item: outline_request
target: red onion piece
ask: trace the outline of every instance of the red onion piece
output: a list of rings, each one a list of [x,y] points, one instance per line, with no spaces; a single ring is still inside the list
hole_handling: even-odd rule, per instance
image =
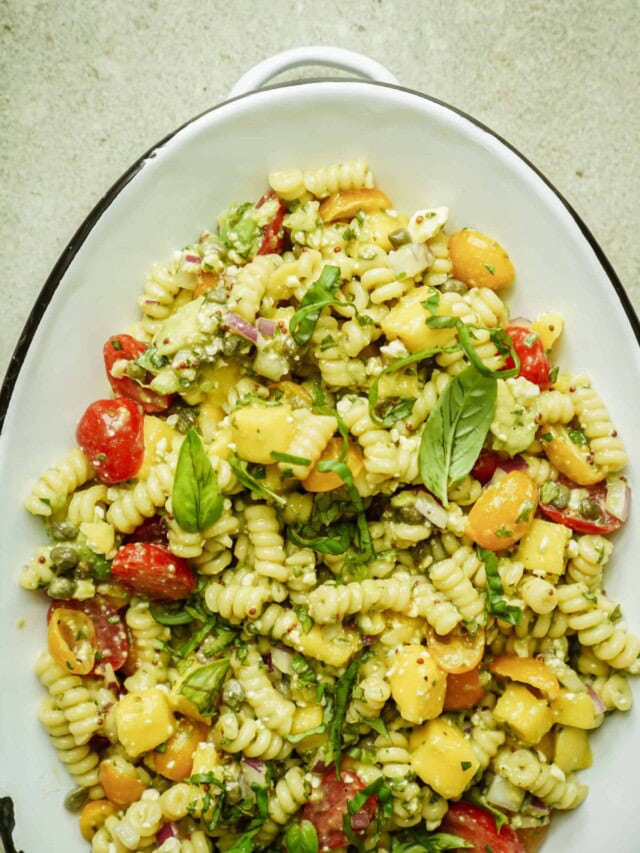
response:
[[[265,764],[262,760],[254,758],[243,756],[242,761],[245,764],[258,772],[262,772],[265,768]]]
[[[544,801],[537,797],[532,797],[529,803],[529,807],[539,813],[545,815],[550,813],[551,809]]]
[[[598,714],[602,714],[606,712],[606,706],[600,697],[594,689],[589,685],[587,685],[587,691],[591,699]]]
[[[354,831],[358,832],[362,832],[366,830],[370,824],[371,820],[368,814],[365,810],[361,810],[351,817],[351,825]]]
[[[324,773],[328,769],[328,765],[326,765],[324,761],[318,760],[312,768],[312,772],[317,773]]]
[[[527,470],[528,467],[526,461],[520,456],[516,456],[511,459],[507,459],[499,463],[498,467],[503,471],[507,473],[518,470],[520,471]]]
[[[163,825],[158,832],[156,838],[156,842],[159,846],[165,841],[171,838],[177,837],[177,831],[175,825],[170,822]]]
[[[184,256],[184,260],[189,263],[199,265],[201,264],[201,259],[200,257],[196,255],[189,254]]]
[[[223,319],[224,324],[227,329],[233,333],[238,335],[254,343],[258,341],[258,333],[255,327],[238,315],[232,312],[228,312]]]
[[[275,321],[265,318],[259,317],[256,322],[256,326],[257,330],[263,337],[268,338],[273,337],[277,325]]]

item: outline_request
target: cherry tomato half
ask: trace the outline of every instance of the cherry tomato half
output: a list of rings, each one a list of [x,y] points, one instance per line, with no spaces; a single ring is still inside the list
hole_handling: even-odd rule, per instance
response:
[[[334,850],[348,845],[348,840],[343,829],[343,819],[347,811],[347,803],[366,786],[357,775],[349,770],[342,770],[342,781],[337,778],[335,767],[330,767],[324,774],[321,780],[322,798],[316,802],[310,802],[304,805],[301,818],[314,824],[318,838],[319,850]],[[355,833],[365,835],[367,825],[373,820],[377,806],[377,797],[373,795],[367,799],[361,810],[350,819]]]
[[[50,654],[59,665],[72,674],[81,675],[86,675],[93,669],[96,651],[95,629],[91,619],[84,613],[75,609],[64,607],[58,607],[52,614],[48,627],[48,646]]]
[[[85,614],[92,622],[95,639],[95,661],[91,672],[100,675],[104,675],[107,663],[116,671],[123,667],[129,655],[129,637],[127,629],[117,610],[113,607],[101,596],[97,596],[83,601],[73,600],[54,600],[49,608],[48,615],[49,620],[61,609],[69,609]]]
[[[143,410],[138,404],[124,396],[110,400],[97,400],[87,408],[80,420],[76,432],[76,440],[91,463],[100,479],[104,482],[110,484],[121,482],[134,476],[141,466],[144,454]]]
[[[162,516],[156,515],[145,520],[129,534],[124,537],[123,544],[128,544],[138,542],[151,542],[162,545],[167,545],[168,539],[168,532],[165,519]]]
[[[137,381],[127,375],[119,377],[113,376],[111,371],[115,363],[120,360],[134,361],[148,349],[147,345],[127,334],[121,334],[110,337],[104,345],[103,350],[104,363],[108,379],[115,395],[130,398],[140,404],[146,413],[154,413],[166,410],[172,402],[172,395],[161,395],[145,387]],[[141,381],[147,384],[150,380],[149,372],[140,370],[144,374]]]
[[[558,482],[569,489],[579,489],[588,493],[576,508],[560,508],[550,503],[539,502],[539,508],[548,518],[577,532],[588,534],[608,534],[620,528],[624,520],[609,513],[606,508],[607,489],[605,481],[586,487],[577,485],[566,478],[560,478]],[[582,514],[580,509],[584,505],[588,506],[589,518]]]
[[[506,333],[511,337],[515,351],[519,357],[521,365],[518,375],[539,386],[541,390],[546,390],[551,386],[550,377],[551,367],[540,338],[537,333],[525,326],[510,325],[505,328]],[[510,356],[506,361],[505,367],[514,367],[514,362]]]
[[[177,600],[185,598],[195,589],[196,580],[185,559],[172,555],[164,546],[148,542],[136,542],[121,547],[112,562],[111,569],[113,579],[132,592],[148,595],[151,599],[166,600]]]
[[[485,853],[490,850],[494,853],[526,853],[525,847],[514,830],[507,826],[503,826],[498,832],[493,815],[487,810],[473,804],[464,802],[458,802],[451,805],[443,820],[439,831],[450,833],[472,843],[473,847],[467,849],[472,853]]]
[[[452,711],[461,710],[472,707],[483,699],[485,695],[485,691],[481,684],[479,675],[480,667],[458,674],[448,674],[447,679],[444,707],[444,711]]]
[[[263,236],[263,240],[257,253],[258,255],[275,253],[280,254],[284,248],[285,238],[284,231],[282,227],[283,220],[286,209],[282,200],[278,199],[278,208],[272,220],[266,225]],[[270,190],[256,203],[255,207],[260,208],[266,201],[276,197],[274,191]]]
[[[477,480],[483,485],[489,482],[493,476],[496,470],[500,467],[504,460],[497,452],[486,449],[482,449],[471,471],[471,476]]]

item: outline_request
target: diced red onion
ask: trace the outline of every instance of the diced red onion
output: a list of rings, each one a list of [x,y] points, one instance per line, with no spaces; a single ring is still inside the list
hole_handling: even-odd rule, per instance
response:
[[[223,322],[226,328],[233,333],[238,335],[254,343],[258,341],[258,333],[255,327],[239,315],[229,311],[223,318]]]
[[[171,838],[177,837],[177,831],[175,825],[171,822],[170,822],[163,825],[158,832],[156,838],[156,842],[159,846],[165,841]]]
[[[244,764],[259,772],[264,771],[265,767],[265,763],[260,759],[243,756],[242,761]]]
[[[318,760],[314,765],[311,772],[317,773],[321,773],[325,772],[328,768],[324,761]]]
[[[275,321],[260,317],[257,319],[256,324],[257,331],[264,337],[269,338],[273,337],[277,325]]]
[[[587,685],[587,691],[591,699],[598,714],[602,714],[606,712],[606,706],[596,691],[589,685]]]
[[[550,813],[551,809],[544,801],[537,797],[533,796],[529,802],[529,809],[534,811],[542,815],[546,815]]]
[[[201,263],[201,258],[198,256],[190,254],[184,256],[184,260],[189,263],[196,265],[200,265]]]
[[[262,760],[243,757],[242,759],[243,771],[240,783],[243,790],[243,796],[251,796],[251,791],[254,785],[265,786],[267,778],[267,770],[266,765]]]
[[[368,814],[365,810],[361,810],[351,817],[351,825],[354,831],[365,831],[371,823],[371,820]]]
[[[527,470],[528,467],[526,461],[520,456],[518,455],[510,459],[506,459],[498,464],[499,469],[507,473],[518,470],[519,471]]]
[[[364,635],[362,638],[362,644],[365,646],[371,645],[377,641],[378,637],[375,635]]]

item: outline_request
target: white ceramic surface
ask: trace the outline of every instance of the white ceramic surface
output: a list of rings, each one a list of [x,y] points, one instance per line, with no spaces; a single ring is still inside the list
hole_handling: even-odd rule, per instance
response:
[[[0,674],[4,692],[0,704],[0,796],[10,794],[16,803],[16,844],[28,853],[76,853],[87,849],[77,831],[77,819],[65,813],[61,802],[71,785],[35,715],[43,692],[32,672],[33,661],[45,641],[45,601],[17,587],[16,572],[44,539],[41,524],[20,507],[32,481],[71,447],[77,418],[90,401],[108,392],[101,361],[101,343],[137,316],[136,303],[147,269],[214,223],[216,214],[231,203],[262,194],[268,170],[290,166],[310,167],[356,157],[367,157],[381,186],[401,209],[447,204],[452,210],[451,228],[474,225],[507,246],[518,272],[510,302],[513,316],[554,309],[566,317],[566,334],[560,355],[563,366],[588,371],[608,404],[631,455],[630,478],[639,483],[640,401],[635,391],[640,377],[640,348],[630,319],[590,238],[550,187],[520,157],[482,127],[433,100],[394,87],[354,81],[303,83],[252,93],[216,107],[163,142],[134,169],[77,234],[46,287],[51,300],[36,331],[15,384],[0,441],[0,522],[2,529],[4,584],[0,601]],[[545,852],[605,850],[632,853],[640,848],[640,819],[635,784],[640,758],[640,718],[634,711],[614,718],[594,738],[594,767],[582,775],[592,787],[589,799],[577,812],[555,822]],[[607,583],[608,594],[621,600],[629,623],[640,630],[640,602],[635,555],[640,548],[639,502],[634,503],[629,523],[618,537]]]

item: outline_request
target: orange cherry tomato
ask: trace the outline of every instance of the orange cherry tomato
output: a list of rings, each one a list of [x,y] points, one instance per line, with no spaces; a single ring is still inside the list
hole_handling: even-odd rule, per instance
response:
[[[105,799],[90,801],[82,808],[79,820],[80,831],[83,837],[86,841],[90,842],[97,831],[111,815],[115,814],[116,808],[112,803]]]
[[[48,644],[49,652],[57,663],[70,673],[78,675],[88,674],[94,667],[97,643],[95,627],[92,619],[82,611],[70,608],[59,607],[52,613],[48,628]]]
[[[473,506],[468,516],[466,534],[477,544],[494,552],[509,548],[527,533],[533,522],[538,502],[538,489],[531,477],[523,471],[515,470],[500,479],[484,491]]]
[[[318,471],[316,462],[305,480],[301,481],[303,488],[309,492],[325,492],[337,489],[344,485],[343,481],[334,471],[322,472]],[[357,476],[363,468],[363,459],[359,448],[349,441],[345,461],[353,476]],[[328,442],[318,462],[338,459],[343,447],[343,438],[335,437]]]
[[[146,788],[146,784],[135,775],[135,768],[123,759],[115,758],[104,759],[99,766],[99,781],[109,801],[119,808],[125,808],[139,799]]]
[[[484,287],[497,290],[510,286],[513,282],[515,275],[514,267],[506,251],[496,240],[473,229],[467,228],[451,234],[448,245],[453,268],[453,276],[472,287]]]
[[[475,669],[481,662],[484,654],[485,644],[485,632],[481,627],[475,634],[471,634],[458,626],[445,636],[440,636],[429,626],[427,633],[427,646],[430,654],[441,669],[450,674],[461,674]]]
[[[484,698],[485,692],[479,678],[480,666],[463,673],[448,675],[444,706],[444,712],[462,710],[474,706]]]
[[[193,762],[193,754],[199,743],[206,741],[209,733],[209,727],[202,723],[186,718],[181,718],[175,733],[166,743],[164,750],[160,752],[156,750],[152,754],[154,767],[158,773],[173,781],[180,781],[191,775]]]
[[[493,674],[526,684],[541,691],[552,701],[558,698],[560,694],[560,687],[557,677],[543,662],[533,658],[525,658],[514,655],[501,655],[493,660],[489,665],[489,669]]]

